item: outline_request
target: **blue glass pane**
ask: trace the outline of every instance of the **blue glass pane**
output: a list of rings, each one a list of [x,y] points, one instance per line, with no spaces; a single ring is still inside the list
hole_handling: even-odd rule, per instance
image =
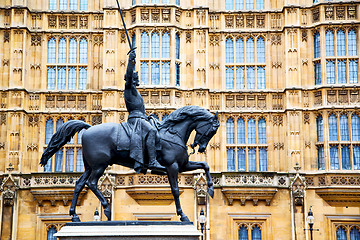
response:
[[[334,35],[333,31],[329,30],[327,31],[326,32],[326,56],[334,56]]]
[[[256,8],[257,10],[261,10],[264,9],[264,0],[256,0]]]
[[[234,122],[230,117],[227,121],[226,126],[226,132],[227,140],[227,144],[232,144],[236,143],[234,141],[235,137],[234,134],[235,130],[234,129]]]
[[[165,4],[170,4],[170,0],[162,0],[162,3]]]
[[[245,148],[238,148],[238,171],[245,171],[246,169],[246,165],[245,160],[246,162],[245,155]]]
[[[318,169],[320,170],[324,170],[325,168],[324,152],[324,148],[322,147],[318,147],[317,151],[318,161]]]
[[[347,83],[346,72],[346,61],[344,60],[338,60],[338,82],[339,84],[343,84]]]
[[[141,67],[140,71],[141,77],[141,83],[145,85],[149,84],[149,66],[148,62],[141,62]]]
[[[61,38],[59,41],[58,50],[58,63],[66,63],[66,42],[65,38]]]
[[[338,140],[337,129],[337,119],[335,115],[331,114],[329,117],[329,140],[332,141],[336,141]]]
[[[225,49],[226,51],[226,63],[233,63],[234,61],[234,57],[233,40],[231,38],[227,38],[226,43],[226,47],[225,45],[226,49]]]
[[[351,119],[352,135],[352,141],[360,141],[360,120],[358,115],[357,114],[353,114]]]
[[[245,87],[245,72],[244,67],[237,67],[236,70],[236,88],[239,89],[244,89]]]
[[[255,87],[255,67],[247,67],[247,73],[246,71],[247,77],[247,89],[254,89]]]
[[[350,158],[350,148],[347,146],[343,146],[341,150],[342,158],[342,169],[345,170],[349,170],[351,169]]]
[[[176,86],[180,86],[180,64],[175,64],[175,69],[176,73],[175,80],[175,84]]]
[[[239,233],[239,240],[248,240],[248,228],[247,230],[246,225],[245,227],[244,225],[240,227],[239,230],[238,235]]]
[[[59,118],[56,122],[56,131],[60,131],[58,130],[63,126],[64,122],[65,121],[61,118]]]
[[[263,38],[261,37],[259,37],[257,41],[257,62],[260,63],[265,63],[265,42]]]
[[[49,0],[49,10],[56,10],[57,6],[57,1],[55,0]]]
[[[233,10],[233,0],[226,0],[225,3],[225,10]]]
[[[249,171],[256,171],[256,149],[254,148],[249,148],[248,151],[248,163]]]
[[[235,9],[238,10],[243,10],[244,6],[244,0],[235,0]]]
[[[180,0],[175,0],[175,4],[179,6],[180,6]]]
[[[255,144],[256,142],[256,129],[255,122],[254,118],[250,118],[248,121],[248,144]]]
[[[149,36],[147,32],[143,32],[141,36],[141,57],[144,58],[148,58],[149,56]]]
[[[54,90],[55,88],[55,67],[48,67],[47,74],[47,89],[50,90]]]
[[[151,57],[154,58],[159,58],[159,54],[160,42],[159,34],[157,32],[153,32],[155,33],[152,33],[151,40]]]
[[[340,56],[344,56],[346,55],[345,46],[345,34],[343,30],[338,30],[337,33],[337,55]]]
[[[257,88],[260,89],[265,89],[265,67],[257,67]]]
[[[259,171],[267,171],[267,149],[265,148],[260,148],[259,151]]]
[[[321,64],[320,62],[316,62],[314,67],[315,75],[315,85],[320,85],[321,83]]]
[[[84,165],[83,160],[82,149],[78,149],[77,151],[76,166],[76,172],[83,172],[84,170]]]
[[[51,138],[53,134],[53,121],[52,119],[48,119],[46,122],[45,137],[45,144],[48,144],[49,143]]]
[[[85,67],[81,67],[79,70],[79,89],[82,90],[86,89],[87,83],[87,68]]]
[[[80,0],[80,10],[84,11],[88,10],[88,0]]]
[[[259,227],[258,226],[254,226],[251,232],[252,238],[252,240],[261,240],[261,231]]]
[[[233,148],[229,148],[228,150],[227,148],[227,170],[230,171],[235,171],[235,152]]]
[[[339,168],[339,163],[338,150],[338,146],[330,146],[330,162],[331,170],[338,170]]]
[[[237,143],[240,144],[245,144],[245,122],[243,118],[239,118],[237,122]]]
[[[336,232],[336,240],[347,240],[346,232],[344,228],[343,227],[339,227]]]
[[[77,59],[77,42],[75,38],[71,38],[73,39],[70,39],[69,46],[69,63],[76,63]]]
[[[80,47],[79,45],[80,51],[80,57],[79,62],[82,63],[87,63],[88,46],[88,43],[86,39],[84,38],[83,37],[80,41]]]
[[[343,113],[340,117],[340,135],[341,141],[349,141],[349,132],[348,121],[348,117],[344,114]]]
[[[314,58],[319,58],[321,53],[320,40],[320,32],[319,34],[318,32],[314,34]]]
[[[352,83],[358,83],[358,65],[357,60],[350,60],[349,63],[349,82]]]
[[[354,146],[353,149],[353,158],[354,170],[359,170],[360,168],[360,146]]]
[[[63,149],[60,149],[55,155],[55,172],[62,172],[63,156]]]
[[[165,85],[170,85],[170,62],[163,62],[162,65],[162,84]]]
[[[50,158],[47,163],[44,167],[44,172],[51,172],[52,170],[52,158]]]
[[[180,59],[180,38],[179,34],[176,34],[175,37],[175,55],[176,59]]]
[[[358,229],[354,227],[350,230],[350,240],[360,240],[360,233]]]
[[[333,61],[327,61],[326,65],[326,69],[327,83],[330,84],[335,84],[335,62]]]
[[[348,36],[348,55],[351,56],[357,56],[357,40],[356,33],[352,28],[350,31],[349,29]]]
[[[164,32],[166,33],[163,33],[162,38],[162,58],[170,58],[170,36],[168,32]]]
[[[66,85],[66,68],[64,67],[58,67],[58,74],[57,89],[58,89],[60,90],[65,89]]]
[[[323,120],[322,116],[318,116],[316,119],[317,129],[317,140],[318,142],[322,142],[324,141],[323,136]]]
[[[59,0],[59,9],[62,10],[67,10],[67,0]]]
[[[226,67],[226,89],[233,89],[234,87],[234,72],[233,67]]]
[[[50,38],[48,41],[48,63],[55,63],[56,55],[56,42],[54,38]]]
[[[246,0],[246,10],[250,10],[254,9],[254,0]]]
[[[159,83],[160,78],[159,71],[159,62],[152,62],[151,75],[151,83],[154,85],[158,85]]]
[[[258,123],[258,138],[259,144],[265,144],[267,143],[266,134],[266,123],[265,119],[261,118]]]
[[[68,73],[68,89],[72,90],[76,89],[76,68],[74,67],[70,67]]]
[[[57,233],[57,231],[55,227],[50,227],[47,232],[47,240],[57,240],[57,237],[54,236],[55,233]]]
[[[73,171],[74,155],[74,151],[71,147],[70,149],[67,149],[66,154],[66,172],[71,172]]]
[[[77,3],[78,5],[78,0],[70,0],[70,10],[78,10],[78,8]]]
[[[246,44],[246,59],[247,63],[253,63],[254,61],[254,51],[255,53],[254,44],[254,40],[252,38],[248,38]]]
[[[243,63],[244,61],[244,42],[242,38],[238,38],[236,41],[236,62],[239,63]]]

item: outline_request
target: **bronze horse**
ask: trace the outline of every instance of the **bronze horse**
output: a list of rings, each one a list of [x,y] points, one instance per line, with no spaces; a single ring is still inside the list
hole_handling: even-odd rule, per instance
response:
[[[117,150],[119,144],[125,144],[120,149],[125,149],[130,144],[130,140],[118,142],[118,138],[119,134],[127,135],[124,129],[115,123],[108,123],[92,126],[82,121],[76,120],[70,120],[63,125],[52,137],[41,158],[40,165],[45,166],[48,160],[78,132],[83,129],[87,129],[82,136],[83,159],[84,163],[85,171],[76,182],[74,193],[69,214],[73,216],[72,221],[80,221],[75,211],[77,201],[79,194],[86,184],[94,193],[100,201],[104,209],[104,213],[109,220],[111,220],[111,209],[108,203],[98,188],[98,181],[108,166],[113,164],[117,164],[131,168],[133,168],[135,161],[129,157],[129,150]],[[214,192],[213,183],[210,175],[208,163],[204,162],[199,162],[189,161],[186,144],[192,131],[196,131],[194,142],[191,146],[194,149],[198,144],[200,153],[204,152],[210,139],[214,136],[220,124],[219,125],[218,114],[213,115],[206,109],[196,106],[186,106],[176,110],[169,115],[167,119],[157,124],[158,134],[161,148],[158,152],[158,160],[161,165],[165,166],[171,189],[175,201],[177,213],[180,217],[180,221],[189,221],[188,217],[182,211],[179,199],[178,177],[178,173],[199,169],[204,169],[207,177],[208,193],[213,198]]]

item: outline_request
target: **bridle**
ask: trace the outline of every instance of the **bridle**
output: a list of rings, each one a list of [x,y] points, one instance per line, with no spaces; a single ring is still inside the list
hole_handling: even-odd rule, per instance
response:
[[[191,155],[195,153],[195,148],[202,139],[203,137],[208,135],[208,134],[211,130],[213,126],[213,122],[207,122],[205,123],[204,123],[197,127],[197,133],[201,135],[200,136],[198,140],[195,139],[193,144],[191,144],[191,148],[193,149],[193,153],[192,151],[189,155]],[[207,128],[207,131],[202,133],[200,132],[201,131],[199,130],[208,125],[211,125],[211,127]]]

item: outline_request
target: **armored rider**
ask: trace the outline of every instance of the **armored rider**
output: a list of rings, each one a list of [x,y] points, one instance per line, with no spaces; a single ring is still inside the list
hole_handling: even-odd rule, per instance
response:
[[[128,64],[125,76],[125,88],[124,95],[126,107],[129,114],[128,119],[128,123],[133,130],[130,137],[130,158],[135,159],[134,169],[137,173],[142,172],[146,172],[146,168],[153,170],[157,170],[166,171],[165,167],[159,164],[155,157],[157,156],[156,149],[156,138],[157,130],[149,122],[145,110],[144,100],[136,88],[139,84],[138,74],[135,70],[135,61],[136,55],[134,49],[132,49],[129,54]],[[146,167],[144,156],[148,156],[148,166]]]

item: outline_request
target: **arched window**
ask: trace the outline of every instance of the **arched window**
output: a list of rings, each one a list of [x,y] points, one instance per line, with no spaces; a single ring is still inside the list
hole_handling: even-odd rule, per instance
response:
[[[254,226],[251,232],[252,240],[261,240],[261,230],[258,226]]]
[[[59,0],[59,10],[67,10],[67,0]]]
[[[238,171],[245,171],[246,169],[246,165],[245,160],[246,162],[245,153],[245,148],[238,148]]]
[[[345,170],[349,170],[351,169],[350,156],[350,150],[349,146],[342,146],[341,150],[342,162],[342,169]]]
[[[254,148],[249,148],[248,151],[248,165],[249,171],[256,171],[256,149]]]
[[[80,10],[84,11],[88,10],[88,0],[80,0]]]
[[[357,60],[350,60],[349,63],[349,83],[358,83],[358,64]]]
[[[56,131],[57,131],[63,126],[64,122],[65,121],[61,118],[59,118],[56,123]]]
[[[256,0],[256,8],[257,10],[261,10],[264,9],[264,0]]]
[[[228,148],[227,151],[227,170],[230,171],[235,171],[235,152],[234,148]]]
[[[241,225],[243,226],[240,226],[238,233],[238,236],[239,240],[248,240],[248,230],[246,226],[245,225]]]
[[[338,70],[338,82],[339,84],[343,84],[347,83],[346,70],[347,72],[346,67],[346,60],[338,60],[337,64]]]
[[[60,89],[65,89],[66,87],[66,67],[58,67],[58,74],[57,89],[62,90]]]
[[[239,89],[244,89],[245,87],[245,72],[244,67],[236,67],[236,88]]]
[[[358,115],[357,114],[353,114],[351,118],[352,135],[352,141],[360,141],[360,120]]]
[[[259,171],[267,171],[267,149],[265,148],[260,148],[259,151]]]
[[[66,172],[73,172],[74,156],[74,149],[72,148],[68,148],[66,151]]]
[[[53,121],[52,119],[48,119],[46,122],[45,137],[45,144],[48,144],[49,143],[51,138],[53,134]]]
[[[259,37],[257,40],[257,62],[260,63],[265,63],[265,42],[263,37]]]
[[[318,152],[317,151],[318,159],[318,170],[325,170],[325,163],[324,154],[324,150],[323,146],[319,146],[317,150]]]
[[[332,30],[327,30],[326,33],[326,56],[334,56],[334,34]]]
[[[320,85],[322,80],[321,79],[321,63],[319,62],[315,62],[314,68],[315,76],[315,85]]]
[[[158,32],[154,32],[153,34],[152,32],[151,39],[151,57],[154,58],[159,58],[159,49],[160,45],[159,34]]]
[[[234,61],[234,55],[233,42],[232,37],[231,39],[230,37],[226,39],[226,63],[233,63]]]
[[[245,0],[235,0],[235,9],[238,10],[243,10],[244,6],[244,2],[243,1]]]
[[[82,90],[86,89],[87,83],[87,68],[85,67],[80,67],[79,70],[79,89]]]
[[[233,144],[235,143],[234,138],[235,138],[234,133],[234,123],[233,119],[229,118],[227,121],[226,126],[226,132],[227,140],[227,144]]]
[[[351,56],[357,56],[357,39],[355,30],[351,29],[350,31],[349,29],[348,36],[348,55]]]
[[[342,30],[338,30],[337,33],[337,56],[344,56],[346,55],[345,46],[346,41],[345,40],[345,32]]]
[[[320,58],[321,54],[320,39],[320,33],[318,32],[317,31],[314,35],[314,58]]]
[[[54,90],[55,88],[55,67],[48,67],[47,74],[47,89],[50,90]]]
[[[80,57],[79,62],[82,63],[87,63],[88,44],[87,40],[86,38],[82,38],[80,41],[79,49],[80,55],[79,53]]]
[[[55,240],[58,238],[53,235],[56,233],[57,233],[57,231],[55,227],[56,226],[54,226],[50,227],[47,231],[47,240]]]
[[[233,89],[234,87],[234,71],[233,67],[226,67],[226,89]]]
[[[75,38],[71,38],[69,42],[69,63],[76,63],[77,61],[77,40]]]
[[[55,0],[49,0],[49,10],[56,10],[57,6],[57,1]]]
[[[180,59],[180,37],[178,33],[176,33],[175,38],[175,55],[176,59]]]
[[[316,118],[316,122],[317,136],[317,140],[318,142],[322,142],[324,141],[323,136],[323,119],[321,115],[320,115]]]
[[[226,0],[225,3],[225,10],[233,10],[233,0]]]
[[[335,115],[333,114],[332,113],[329,117],[329,140],[332,141],[336,141],[338,140],[337,129],[337,119]]]
[[[77,3],[78,5],[78,0],[70,0],[70,10],[78,10],[78,8]]]
[[[143,32],[141,36],[141,57],[144,58],[148,58],[149,56],[149,36],[147,32]]]
[[[72,90],[76,89],[76,68],[74,67],[69,67],[68,76],[68,89]]]
[[[340,135],[341,141],[349,141],[349,131],[348,122],[348,118],[346,114],[342,114],[340,117]]]
[[[152,62],[151,65],[152,65],[151,72],[151,83],[154,85],[158,85],[159,83],[160,78],[159,73],[159,62]]]
[[[236,41],[236,62],[239,63],[243,63],[244,61],[244,42],[242,38],[238,38]]]
[[[54,38],[50,38],[48,41],[48,63],[55,63],[56,55],[56,42]]]
[[[250,10],[254,9],[254,0],[246,0],[246,10]]]
[[[84,165],[83,160],[82,149],[77,149],[76,164],[76,172],[83,172],[84,170]]]
[[[149,63],[147,62],[141,62],[140,73],[141,71],[141,83],[146,85],[149,84]]]
[[[335,64],[334,60],[327,60],[326,64],[326,68],[327,82],[329,84],[335,84]]]
[[[338,146],[336,145],[330,145],[330,164],[331,170],[338,170],[339,168],[339,163],[338,150]]]
[[[253,63],[255,58],[254,57],[254,42],[253,38],[248,38],[246,44],[246,59],[247,63]]]
[[[239,118],[237,122],[237,143],[240,144],[245,144],[245,122],[243,118]]]
[[[257,89],[265,89],[265,67],[259,67],[261,66],[257,67]]]
[[[251,67],[246,67],[247,71],[246,73],[247,75],[247,89],[254,89],[255,87],[255,67],[253,66]]]
[[[266,122],[264,118],[261,118],[258,123],[258,134],[259,144],[265,144],[267,143],[266,134]]]
[[[346,231],[344,227],[339,227],[336,231],[336,240],[347,240]]]
[[[164,32],[162,35],[162,58],[170,58],[170,36],[168,32]]]
[[[256,133],[255,120],[254,118],[250,118],[248,121],[248,144],[256,144]]]
[[[58,63],[66,63],[66,40],[65,38],[61,38],[59,41],[58,50]]]
[[[57,153],[56,151],[55,158],[55,172],[62,172],[63,160],[63,149],[60,149]]]
[[[170,62],[168,61],[164,62],[162,62],[162,84],[165,85],[170,85]]]
[[[350,231],[350,240],[359,240],[360,238],[360,234],[359,229],[358,229],[355,227],[353,227]]]

